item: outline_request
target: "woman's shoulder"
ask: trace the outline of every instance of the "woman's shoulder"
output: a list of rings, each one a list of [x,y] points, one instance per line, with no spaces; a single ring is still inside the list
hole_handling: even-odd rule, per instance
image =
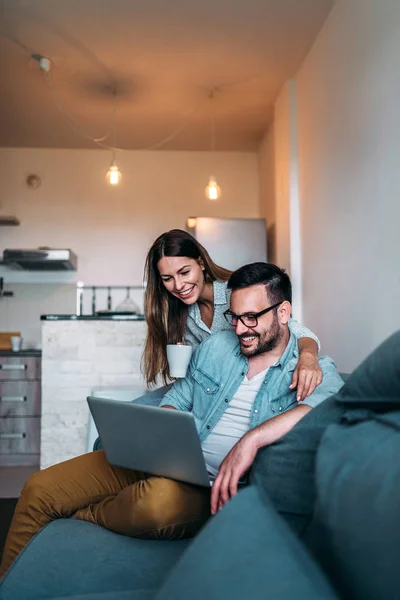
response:
[[[213,283],[214,299],[214,304],[224,304],[229,303],[230,297],[231,295],[231,291],[228,287],[228,282],[226,281],[215,280]]]

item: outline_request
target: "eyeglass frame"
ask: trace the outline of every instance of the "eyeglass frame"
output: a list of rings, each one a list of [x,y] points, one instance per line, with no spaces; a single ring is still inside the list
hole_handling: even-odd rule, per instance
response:
[[[257,313],[246,313],[242,315],[237,315],[228,308],[223,314],[225,318],[229,325],[233,327],[237,327],[237,322],[239,321],[246,327],[252,329],[258,326],[258,318],[265,314],[282,304],[285,301],[281,301]],[[250,316],[256,320],[256,324],[249,326],[243,321],[243,317],[247,317],[245,316]],[[236,324],[230,323],[228,319],[228,315],[232,315],[233,317],[237,319]]]

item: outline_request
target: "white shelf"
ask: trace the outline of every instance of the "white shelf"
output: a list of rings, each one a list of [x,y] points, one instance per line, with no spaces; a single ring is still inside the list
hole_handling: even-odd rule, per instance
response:
[[[5,284],[20,283],[33,283],[38,284],[42,283],[46,284],[63,283],[75,283],[78,279],[77,271],[52,271],[50,272],[38,271],[16,270],[0,265],[0,277],[3,277]]]

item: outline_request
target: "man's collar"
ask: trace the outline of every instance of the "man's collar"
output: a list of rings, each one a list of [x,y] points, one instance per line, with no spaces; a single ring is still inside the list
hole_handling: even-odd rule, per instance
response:
[[[297,339],[290,332],[290,337],[287,345],[284,351],[281,356],[275,364],[275,366],[284,366],[288,360],[294,357],[298,358],[299,353],[298,352],[298,346]]]

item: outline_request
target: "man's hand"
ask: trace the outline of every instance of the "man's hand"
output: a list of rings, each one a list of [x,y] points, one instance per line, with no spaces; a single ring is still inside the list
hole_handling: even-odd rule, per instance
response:
[[[293,375],[292,382],[289,389],[295,389],[297,386],[297,400],[302,401],[311,394],[314,390],[322,381],[323,375],[319,364],[318,355],[304,351],[300,353],[297,365]]]
[[[213,484],[211,496],[211,513],[214,514],[232,497],[237,493],[238,483],[243,474],[251,467],[259,448],[256,439],[252,432],[247,432],[236,444],[221,463],[218,474]]]
[[[221,463],[218,474],[212,487],[211,500],[211,511],[213,515],[232,497],[236,494],[239,480],[243,475],[251,466],[259,449],[271,444],[291,430],[293,426],[311,410],[310,406],[304,404],[295,407],[266,421],[260,425],[249,431],[242,437],[232,449]]]

